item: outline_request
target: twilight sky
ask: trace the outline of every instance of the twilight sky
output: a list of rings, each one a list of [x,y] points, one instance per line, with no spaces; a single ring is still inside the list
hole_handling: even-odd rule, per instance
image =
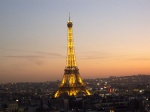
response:
[[[71,19],[73,22],[73,31],[77,64],[80,70],[81,78],[99,78],[111,76],[136,75],[137,74],[150,74],[150,0],[0,0],[0,83],[13,82],[48,81],[57,80],[61,80],[63,75],[66,62],[67,44],[67,24],[69,12],[71,13]]]

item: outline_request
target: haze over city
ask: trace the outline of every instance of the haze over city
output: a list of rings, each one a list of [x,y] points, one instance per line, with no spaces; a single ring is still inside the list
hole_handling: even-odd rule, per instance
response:
[[[129,75],[140,74],[150,74],[150,34],[150,1],[146,0],[81,0],[31,0],[1,0],[0,3],[0,83],[13,82],[27,82],[61,80],[64,73],[64,69],[66,64],[67,44],[67,22],[69,18],[69,11],[73,22],[73,33],[75,45],[75,51],[77,64],[80,70],[81,78],[92,78]]]

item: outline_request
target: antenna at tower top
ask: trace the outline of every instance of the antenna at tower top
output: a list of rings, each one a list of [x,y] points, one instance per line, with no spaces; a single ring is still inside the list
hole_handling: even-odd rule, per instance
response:
[[[69,13],[69,22],[70,20],[70,11]]]

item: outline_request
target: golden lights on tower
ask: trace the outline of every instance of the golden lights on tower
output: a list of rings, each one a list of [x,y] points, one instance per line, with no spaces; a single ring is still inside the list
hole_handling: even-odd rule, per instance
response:
[[[57,91],[55,92],[54,97],[56,98],[60,96],[62,94],[67,93],[69,97],[70,96],[75,96],[80,92],[86,95],[90,95],[90,93],[86,88],[85,84],[83,82],[81,77],[79,73],[79,70],[76,64],[75,52],[74,49],[73,32],[72,28],[73,26],[73,24],[71,20],[70,19],[70,14],[69,17],[69,21],[67,23],[68,30],[67,41],[67,53],[66,66],[64,71],[64,75],[62,80],[59,86]]]

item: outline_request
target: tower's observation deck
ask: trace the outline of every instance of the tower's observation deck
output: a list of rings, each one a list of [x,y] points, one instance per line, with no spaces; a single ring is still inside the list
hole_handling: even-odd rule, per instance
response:
[[[86,95],[90,95],[90,93],[86,88],[85,84],[83,82],[79,73],[79,70],[76,64],[75,52],[74,48],[73,33],[72,29],[73,25],[72,21],[70,21],[70,17],[69,16],[69,20],[67,24],[68,29],[67,44],[67,53],[66,66],[64,72],[63,78],[60,85],[59,85],[58,89],[54,95],[55,98],[59,97],[61,94],[66,93],[70,96],[75,96],[80,92]]]
[[[73,24],[72,25],[72,21],[69,20],[67,26],[69,27],[67,28],[72,28]]]

